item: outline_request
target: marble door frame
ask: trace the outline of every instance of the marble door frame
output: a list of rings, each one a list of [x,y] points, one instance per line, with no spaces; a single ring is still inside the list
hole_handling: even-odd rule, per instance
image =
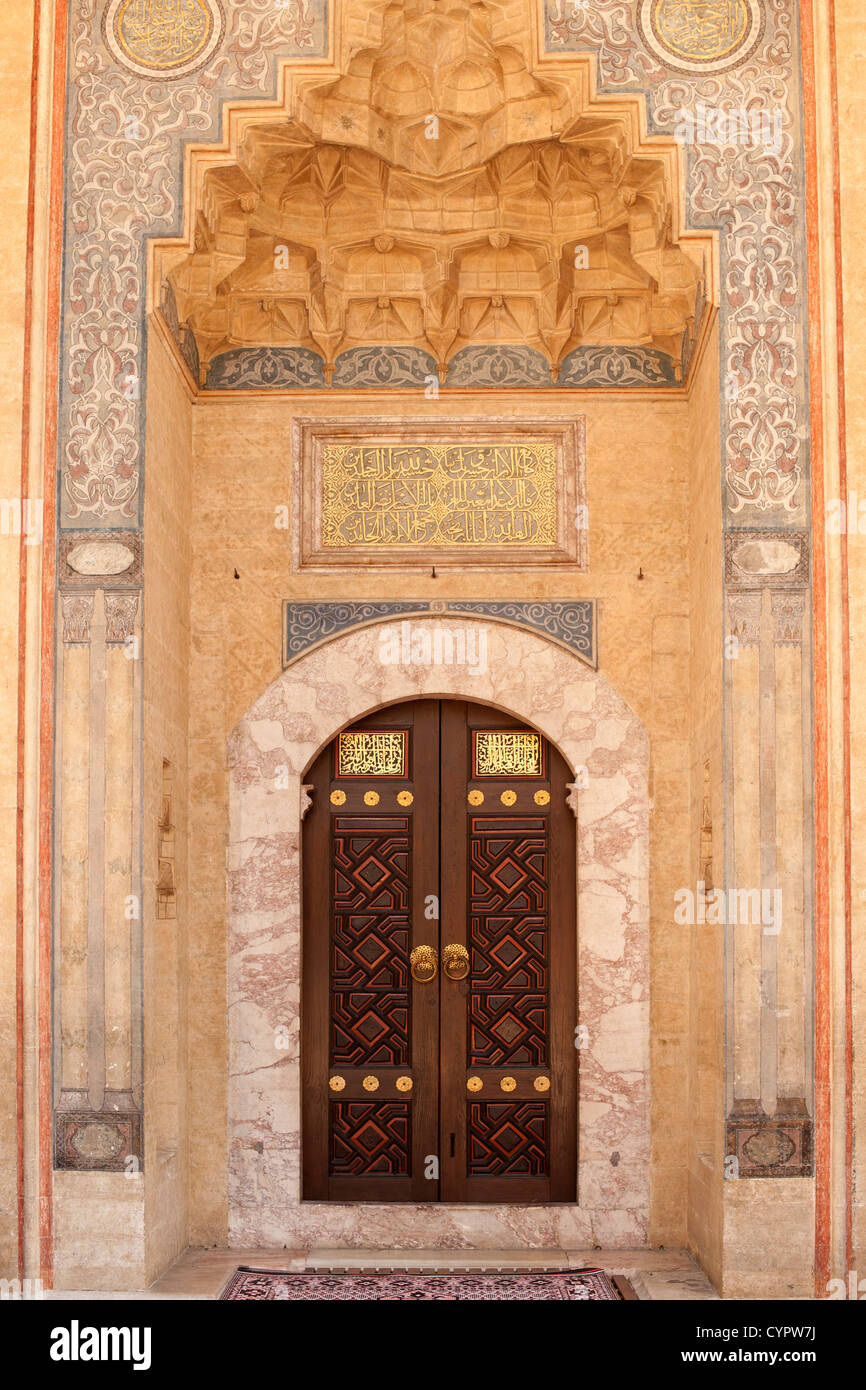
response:
[[[441,638],[430,650],[447,653],[449,632],[456,651],[465,650],[470,627],[484,664],[394,664],[388,659],[401,625],[387,621],[341,635],[292,663],[251,706],[229,739],[230,792],[228,865],[229,1241],[232,1248],[316,1244],[350,1247],[635,1247],[648,1239],[650,1174],[649,1055],[649,742],[643,724],[606,679],[557,644],[522,628],[461,618],[421,617],[413,625]],[[492,705],[535,727],[558,748],[575,774],[568,801],[577,818],[578,962],[580,1013],[578,1203],[549,1205],[347,1204],[300,1201],[301,820],[310,800],[304,776],[321,749],[342,729],[384,705],[423,698],[468,699]]]

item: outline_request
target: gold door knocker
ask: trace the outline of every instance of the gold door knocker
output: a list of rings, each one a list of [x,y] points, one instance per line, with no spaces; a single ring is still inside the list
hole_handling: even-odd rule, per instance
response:
[[[410,968],[413,979],[419,982],[428,982],[434,979],[437,973],[438,963],[438,953],[431,945],[421,945],[414,948],[410,954]]]
[[[467,948],[461,944],[448,944],[443,951],[443,972],[450,980],[462,980],[469,974],[470,966],[470,960]]]

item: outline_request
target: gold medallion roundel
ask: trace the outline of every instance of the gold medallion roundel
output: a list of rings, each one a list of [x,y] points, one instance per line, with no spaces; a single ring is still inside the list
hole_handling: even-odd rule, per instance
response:
[[[504,1092],[508,1093],[513,1092],[516,1088],[517,1083],[514,1077],[506,1076],[500,1080],[500,1089]]]
[[[330,803],[336,806],[343,806],[346,802],[346,793],[340,789],[336,789],[330,793]]]
[[[413,1088],[413,1079],[408,1076],[401,1076],[396,1079],[395,1085],[398,1090],[405,1093],[411,1091]]]
[[[364,795],[364,802],[367,806],[372,807],[378,805],[380,800],[379,793],[373,790],[369,790]]]
[[[375,1092],[379,1087],[379,1080],[375,1076],[369,1075],[364,1078],[362,1084],[364,1089],[369,1092]]]
[[[414,801],[413,793],[407,790],[402,790],[397,795],[398,804],[403,807],[408,807],[412,805]]]
[[[225,17],[222,0],[108,0],[103,17],[103,33],[107,47],[118,64],[137,75],[172,80],[188,76],[205,65],[222,42],[225,31]]]
[[[473,789],[469,791],[467,798],[468,802],[471,806],[479,806],[483,804],[484,800],[484,793],[479,789]]]
[[[517,797],[516,792],[511,789],[507,789],[501,793],[500,800],[503,805],[508,807],[512,806],[516,803]]]
[[[540,789],[534,793],[534,803],[542,807],[550,803],[550,793],[546,790]]]
[[[346,1082],[342,1076],[337,1075],[330,1078],[329,1083],[329,1088],[334,1092],[340,1092],[345,1089]]]
[[[468,1078],[466,1085],[468,1090],[473,1093],[476,1093],[481,1091],[483,1087],[483,1083],[482,1079],[476,1076],[472,1076]]]
[[[739,64],[754,51],[763,33],[764,13],[760,0],[639,0],[637,11],[638,25],[645,44],[667,68],[688,73],[721,72]]]
[[[536,1091],[541,1092],[547,1092],[550,1088],[550,1079],[545,1076],[539,1076],[535,1078],[533,1085]]]

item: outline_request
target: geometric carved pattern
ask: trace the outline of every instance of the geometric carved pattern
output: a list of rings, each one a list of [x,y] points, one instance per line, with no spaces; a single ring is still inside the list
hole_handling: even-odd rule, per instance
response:
[[[547,820],[521,817],[472,818],[470,832],[470,922],[471,986],[469,1016],[469,1066],[547,1066],[548,984],[547,969],[548,887]]]
[[[548,1128],[546,1103],[533,1101],[529,1102],[471,1102],[468,1106],[468,1171],[470,1175],[491,1177],[504,1175],[543,1176],[547,1174]]]
[[[393,1176],[408,1175],[410,1171],[410,1108],[408,1102],[400,1101],[385,1102],[337,1101],[330,1104],[331,1133],[330,1138],[330,1172],[332,1176]]]
[[[331,1064],[335,1066],[407,1065],[409,1061],[409,1030],[410,843],[409,820],[404,817],[366,819],[347,817],[334,820],[332,841],[333,865],[331,1012]]]

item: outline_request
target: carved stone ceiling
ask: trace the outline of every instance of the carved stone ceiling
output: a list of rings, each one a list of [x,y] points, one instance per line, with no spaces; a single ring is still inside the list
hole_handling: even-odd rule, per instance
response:
[[[535,73],[529,69],[527,0],[412,0],[388,5],[346,0],[340,78],[303,77],[295,83],[293,110],[245,127],[236,158],[203,176],[192,253],[166,260],[178,321],[194,334],[203,382],[211,359],[233,348],[304,347],[321,356],[328,383],[338,355],[359,346],[414,346],[431,354],[443,379],[456,352],[470,345],[521,344],[539,350],[555,375],[567,353],[583,345],[653,348],[680,362],[693,330],[702,274],[695,248],[688,253],[673,241],[670,177],[663,158],[632,154],[629,123],[620,108],[608,115],[581,109],[581,86],[568,74]]]

